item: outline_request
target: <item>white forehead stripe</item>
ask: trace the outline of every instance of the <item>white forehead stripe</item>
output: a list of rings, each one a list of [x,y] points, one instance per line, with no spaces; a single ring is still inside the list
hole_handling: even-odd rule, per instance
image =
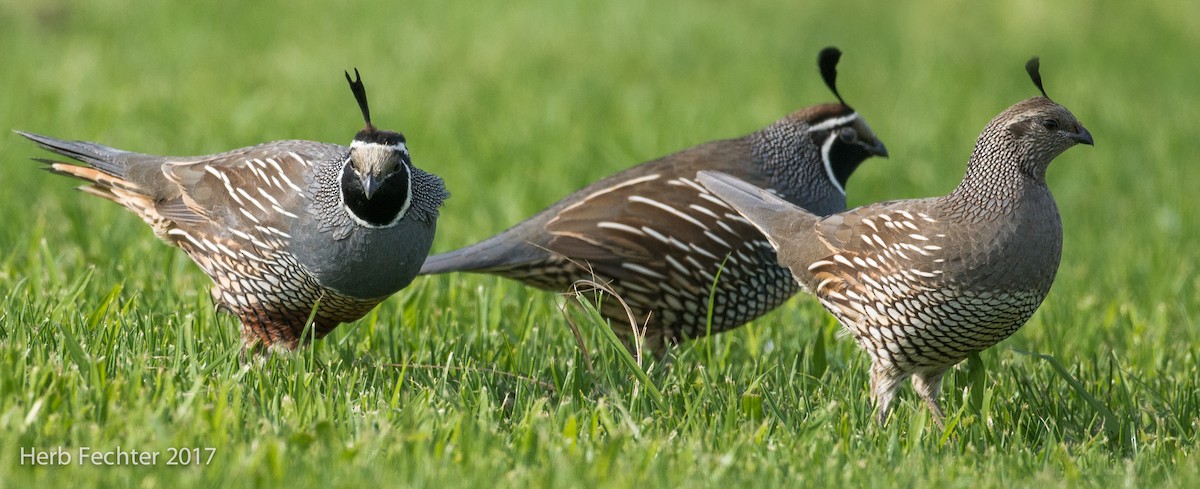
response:
[[[352,148],[360,148],[383,149],[391,151],[396,151],[408,154],[408,151],[405,143],[401,143],[394,145],[387,145],[371,142],[365,142],[357,140],[353,140],[350,146]]]
[[[814,132],[831,129],[835,127],[841,126],[858,119],[859,117],[856,111],[848,115],[828,120],[812,126],[811,125],[808,131],[810,132]]]

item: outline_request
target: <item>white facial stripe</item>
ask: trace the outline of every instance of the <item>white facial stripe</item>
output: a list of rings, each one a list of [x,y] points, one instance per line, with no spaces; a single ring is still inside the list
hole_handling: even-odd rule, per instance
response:
[[[838,137],[838,135],[835,131],[828,136],[822,145],[821,150],[821,156],[825,171],[830,182],[844,197],[846,191],[838,181],[833,171],[830,153],[832,146]]]
[[[816,125],[810,126],[808,132],[818,132],[824,130],[828,130],[848,123],[857,120],[860,116],[855,112],[848,115],[841,117],[827,120]]]
[[[409,154],[405,143],[400,143],[396,145],[387,145],[371,142],[366,142],[355,140],[350,145],[351,148],[380,148],[391,151],[397,151],[405,154]]]
[[[409,209],[412,202],[412,190],[413,186],[411,169],[409,165],[403,163],[402,165],[406,172],[406,195],[404,204],[398,213],[396,217],[388,226],[394,225],[402,219],[403,219]]]

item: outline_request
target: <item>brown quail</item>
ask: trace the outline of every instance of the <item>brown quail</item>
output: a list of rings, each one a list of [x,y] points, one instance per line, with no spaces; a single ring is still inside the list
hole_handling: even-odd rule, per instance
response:
[[[870,155],[886,156],[886,149],[859,114],[843,102],[813,106],[794,112],[760,131],[738,138],[708,143],[630,168],[575,192],[540,213],[498,235],[474,245],[430,257],[421,268],[422,275],[462,271],[496,274],[547,290],[564,291],[580,279],[594,279],[606,283],[628,303],[640,324],[645,326],[646,346],[661,355],[665,343],[706,335],[710,293],[713,300],[711,333],[737,327],[775,308],[799,290],[787,270],[779,266],[773,250],[760,233],[694,182],[698,170],[720,170],[771,189],[789,201],[822,216],[845,208],[844,186],[852,173]],[[836,65],[841,52],[829,47],[820,53],[818,65],[827,84],[841,102],[836,89]],[[616,301],[604,300],[601,311],[622,333],[630,333],[628,315]]]
[[[945,197],[887,202],[866,206],[822,218],[736,177],[714,172],[701,172],[699,181],[749,220],[767,236],[797,281],[842,323],[871,358],[871,396],[882,424],[897,388],[908,377],[939,423],[943,417],[937,398],[943,374],[948,368],[1012,335],[1033,314],[1049,291],[1059,264],[1062,244],[1062,227],[1057,207],[1045,181],[1046,168],[1055,157],[1076,144],[1093,144],[1092,136],[1066,108],[1050,100],[1044,94],[1015,104],[992,120],[979,136],[960,185]],[[1042,90],[1036,57],[1027,64],[1027,72]]]
[[[426,257],[433,238],[439,207],[448,195],[440,178],[413,167],[403,134],[377,129],[371,124],[366,94],[360,78],[353,80],[346,74],[366,122],[349,147],[309,141],[278,141],[207,156],[168,157],[128,152],[89,142],[63,140],[17,131],[47,150],[83,162],[86,166],[40,159],[54,172],[86,180],[83,191],[121,204],[148,223],[160,239],[183,250],[216,283],[211,292],[218,306],[235,314],[241,319],[243,344],[296,348],[302,339],[321,338],[341,323],[357,320],[390,295],[409,284]],[[316,309],[311,333],[304,333],[307,320]]]

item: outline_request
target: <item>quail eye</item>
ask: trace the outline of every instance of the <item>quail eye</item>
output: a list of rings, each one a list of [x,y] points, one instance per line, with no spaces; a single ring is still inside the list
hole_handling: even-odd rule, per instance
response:
[[[849,143],[854,141],[857,139],[857,135],[853,129],[847,127],[839,130],[839,138],[844,142]]]
[[[1053,119],[1047,119],[1043,121],[1042,120],[1042,124],[1045,129],[1052,131],[1058,129],[1059,125],[1057,120]]]

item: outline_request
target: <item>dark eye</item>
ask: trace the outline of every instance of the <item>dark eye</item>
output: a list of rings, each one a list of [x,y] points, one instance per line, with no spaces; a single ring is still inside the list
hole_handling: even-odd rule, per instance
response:
[[[1051,131],[1056,130],[1059,126],[1058,121],[1054,119],[1047,119],[1041,122],[1044,128]]]
[[[839,130],[838,134],[841,141],[848,143],[855,141],[857,138],[857,133],[851,128],[846,127]]]

